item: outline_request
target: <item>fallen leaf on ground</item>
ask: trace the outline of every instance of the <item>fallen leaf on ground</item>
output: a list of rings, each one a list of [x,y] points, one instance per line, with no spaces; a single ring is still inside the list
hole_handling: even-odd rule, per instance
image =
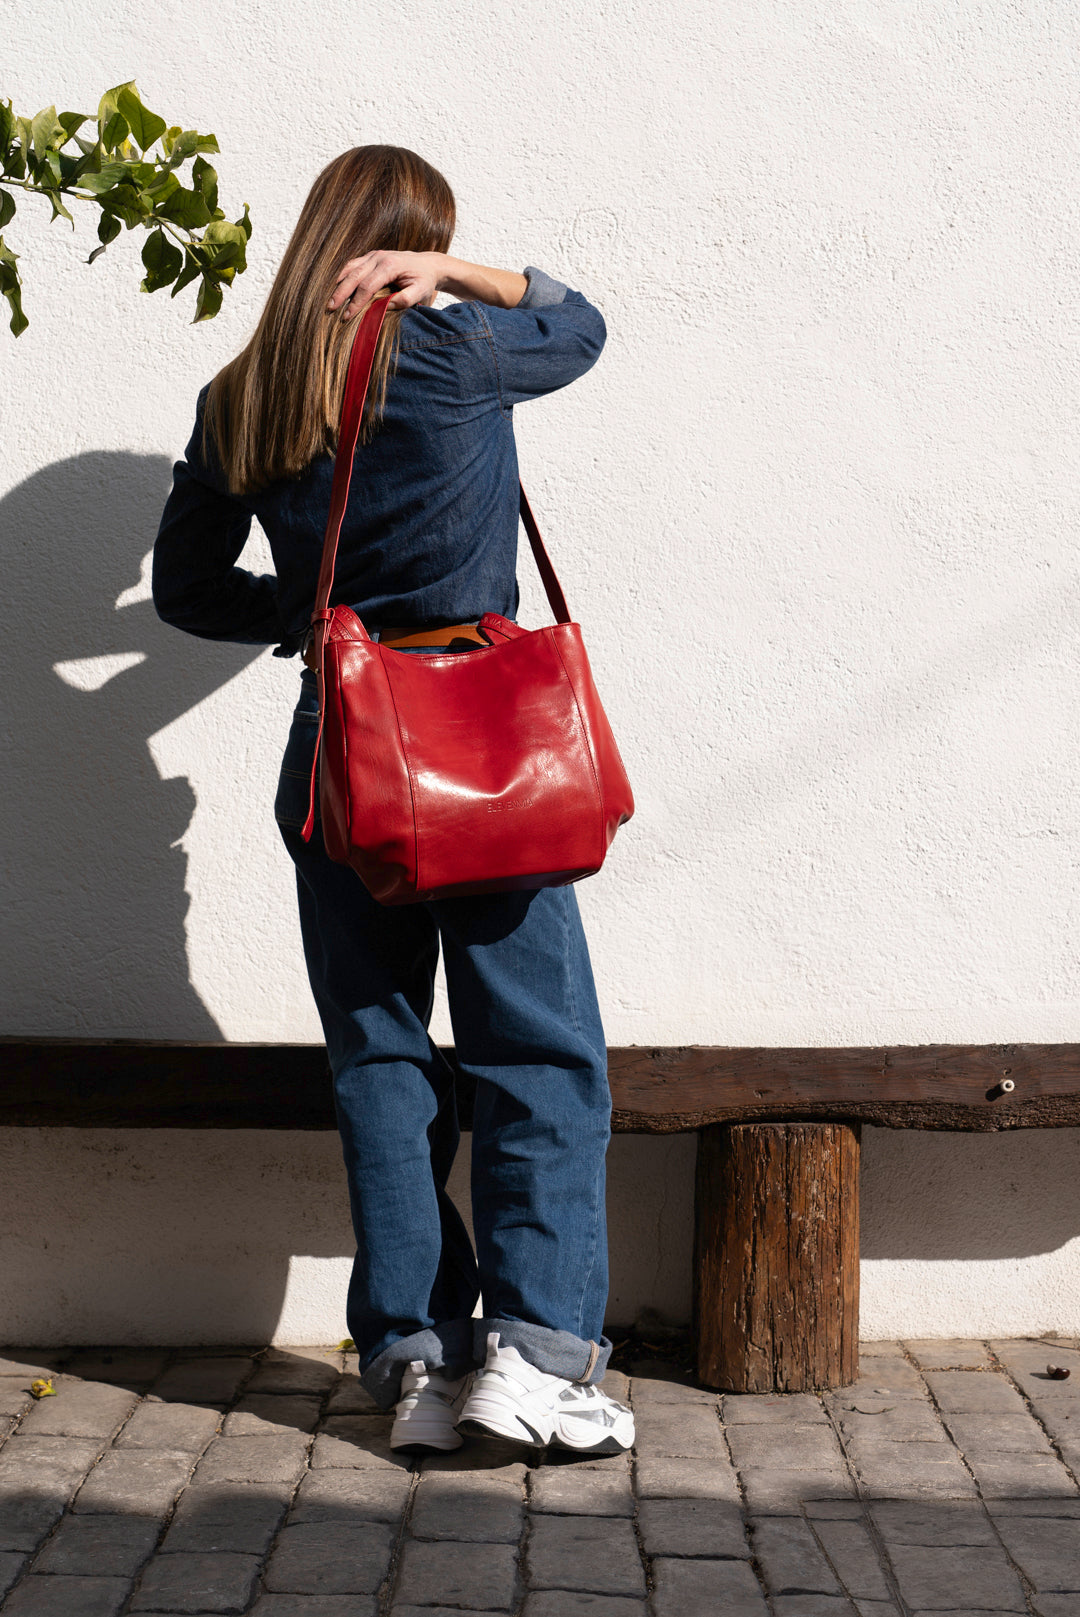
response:
[[[29,1389],[32,1396],[36,1399],[40,1399],[44,1397],[57,1395],[57,1392],[51,1379],[37,1379],[32,1382]]]

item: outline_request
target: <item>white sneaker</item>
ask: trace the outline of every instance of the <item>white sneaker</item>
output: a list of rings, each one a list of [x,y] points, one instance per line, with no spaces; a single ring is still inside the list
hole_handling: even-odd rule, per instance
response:
[[[525,1361],[513,1346],[501,1346],[498,1332],[487,1336],[487,1358],[464,1405],[456,1429],[464,1435],[495,1436],[535,1447],[557,1447],[600,1456],[622,1453],[633,1445],[635,1434],[632,1411],[591,1385],[582,1385],[556,1375],[544,1373]]]
[[[472,1385],[473,1373],[452,1381],[446,1379],[439,1371],[427,1369],[423,1361],[410,1362],[403,1374],[390,1440],[390,1449],[451,1451],[462,1446],[462,1439],[455,1430],[455,1425]]]

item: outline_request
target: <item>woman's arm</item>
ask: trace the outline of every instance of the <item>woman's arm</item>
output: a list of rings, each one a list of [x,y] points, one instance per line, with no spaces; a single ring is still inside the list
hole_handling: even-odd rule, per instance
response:
[[[464,301],[476,301],[503,308],[517,307],[529,286],[524,274],[477,265],[440,253],[391,252],[379,250],[347,262],[339,276],[327,309],[341,309],[342,320],[348,320],[382,289],[394,283],[398,287],[389,300],[390,309],[402,309],[423,303],[430,304],[440,289]]]

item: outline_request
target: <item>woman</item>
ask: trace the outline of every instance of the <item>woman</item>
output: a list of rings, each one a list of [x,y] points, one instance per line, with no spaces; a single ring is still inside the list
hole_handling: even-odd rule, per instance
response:
[[[478,1433],[591,1454],[621,1452],[634,1440],[631,1413],[596,1388],[612,1348],[602,1331],[607,1282],[604,1170],[610,1120],[605,1046],[585,940],[571,886],[382,908],[348,867],[330,862],[318,834],[302,840],[318,713],[315,675],[304,671],[277,792],[275,815],[294,863],[307,968],[329,1049],[357,1246],[346,1310],[364,1384],[381,1408],[395,1407],[394,1448],[449,1450]],[[154,553],[154,602],[163,620],[204,638],[275,644],[283,657],[304,648],[329,504],[340,407],[357,314],[392,286],[343,524],[333,599],[353,606],[372,636],[407,654],[475,647],[483,611],[516,617],[517,470],[512,408],[568,384],[592,366],[606,337],[602,317],[584,298],[533,267],[520,274],[450,258],[455,202],[444,178],[407,149],[371,145],[350,150],[324,168],[307,199],[251,342],[199,395],[195,428],[163,514]],[[472,1174],[475,1251],[445,1188],[459,1139],[452,1072],[427,1035],[441,941],[458,1064],[476,1080]],[[235,566],[255,515],[271,543],[277,576],[256,577]],[[440,289],[461,300],[439,311],[431,307]]]

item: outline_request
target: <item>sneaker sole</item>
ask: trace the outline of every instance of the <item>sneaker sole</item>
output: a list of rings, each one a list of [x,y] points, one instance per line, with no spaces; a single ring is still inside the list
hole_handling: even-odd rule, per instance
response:
[[[470,1417],[459,1422],[455,1429],[464,1436],[491,1437],[515,1443],[530,1449],[556,1448],[568,1452],[596,1457],[608,1457],[626,1453],[632,1445],[624,1445],[612,1436],[608,1436],[595,1443],[583,1446],[570,1443],[556,1435],[545,1441],[534,1428],[519,1418],[519,1425],[524,1427],[529,1435],[525,1436],[519,1430],[511,1430],[494,1421]]]

